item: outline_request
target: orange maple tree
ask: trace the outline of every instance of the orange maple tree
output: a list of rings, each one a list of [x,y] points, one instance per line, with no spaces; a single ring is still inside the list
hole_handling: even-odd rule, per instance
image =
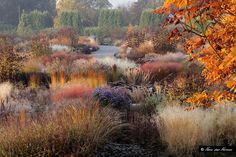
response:
[[[173,38],[180,35],[184,32],[188,32],[193,34],[187,41],[185,45],[186,51],[191,57],[191,59],[198,60],[204,67],[202,74],[206,79],[208,83],[212,88],[211,89],[207,89],[201,93],[197,93],[187,100],[189,102],[195,104],[193,108],[201,106],[211,106],[214,102],[218,102],[225,100],[234,101],[236,97],[236,0],[166,0],[161,8],[155,9],[154,12],[159,14],[164,13],[169,15],[169,17],[164,24],[172,24],[176,25],[175,29],[172,32],[170,37]]]

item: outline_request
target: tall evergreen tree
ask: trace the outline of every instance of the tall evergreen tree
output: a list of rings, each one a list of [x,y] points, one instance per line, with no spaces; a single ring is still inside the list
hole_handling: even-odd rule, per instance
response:
[[[0,0],[0,21],[4,23],[13,25],[17,26],[19,21],[19,18],[24,9],[25,12],[30,12],[34,10],[44,11],[48,11],[50,15],[54,15],[55,13],[55,5],[56,1],[54,0]]]
[[[82,32],[83,30],[83,28],[79,12],[77,11],[63,11],[60,15],[60,26],[63,27],[71,27],[78,31],[78,32]]]
[[[33,11],[29,13],[27,13],[23,12],[21,16],[17,31],[18,33],[22,34],[33,33],[31,32],[36,31],[47,28],[52,27],[53,23],[53,22],[52,18],[48,12]]]
[[[101,28],[114,28],[121,27],[123,23],[122,20],[122,12],[120,10],[114,9],[105,9],[101,10],[99,18],[98,26]]]
[[[131,22],[128,22],[134,24],[132,25],[137,25],[139,24],[141,15],[143,10],[149,9],[153,9],[158,7],[162,5],[164,1],[165,0],[138,0],[135,2],[130,6],[129,11],[127,16],[129,16],[129,21]]]
[[[149,28],[158,27],[163,21],[164,17],[162,15],[158,14],[154,14],[153,11],[154,10],[148,9],[144,10],[143,10],[141,15],[140,20],[139,26],[142,28]]]

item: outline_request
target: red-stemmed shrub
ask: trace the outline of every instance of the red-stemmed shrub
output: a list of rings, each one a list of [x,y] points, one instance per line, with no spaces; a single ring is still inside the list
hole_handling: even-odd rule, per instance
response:
[[[87,98],[91,96],[92,96],[92,94],[94,90],[94,89],[87,86],[79,85],[76,86],[64,88],[56,91],[52,94],[52,100],[56,102],[63,100],[73,99],[82,98]]]
[[[87,60],[92,58],[92,57],[81,54],[72,53],[68,53],[61,51],[63,52],[59,52],[52,54],[53,55],[43,57],[43,62],[44,64],[48,64],[49,62],[49,64],[57,60],[60,60],[61,62],[65,62],[66,65],[68,62],[72,62],[78,59],[85,59]]]
[[[183,65],[182,63],[174,62],[165,62],[158,61],[154,62],[149,62],[142,65],[141,68],[144,72],[150,73],[153,77],[153,81],[159,81],[168,80],[172,78],[183,69]]]

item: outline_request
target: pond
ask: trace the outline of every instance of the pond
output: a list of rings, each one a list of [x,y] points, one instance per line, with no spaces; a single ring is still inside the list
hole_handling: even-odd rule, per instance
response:
[[[92,56],[94,56],[96,58],[102,58],[111,57],[113,58],[116,52],[117,53],[119,52],[119,48],[115,46],[108,46],[100,45],[100,49],[97,51],[93,53],[92,52]]]
[[[108,46],[100,45],[99,48],[100,49],[96,51],[91,54],[91,56],[95,57],[96,58],[104,58],[111,57],[113,58],[115,54],[119,52],[119,48],[115,46]],[[64,45],[51,45],[52,50],[55,51],[64,51],[68,52],[72,50],[72,48],[68,46]]]

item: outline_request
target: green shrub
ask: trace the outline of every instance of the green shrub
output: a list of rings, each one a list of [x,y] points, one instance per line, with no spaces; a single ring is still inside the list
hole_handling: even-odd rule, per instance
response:
[[[98,28],[99,26],[98,32],[97,34],[101,43],[105,42],[104,39],[109,37],[111,40],[116,39],[122,39],[125,33],[125,31],[126,29],[122,27],[123,25],[123,20],[122,13],[120,10],[116,9],[104,9],[100,11],[100,13],[98,23]]]
[[[52,18],[47,11],[43,12],[41,12],[36,10],[29,13],[27,13],[23,12],[20,18],[20,21],[18,26],[17,31],[19,34],[30,34],[34,32],[34,31],[38,31],[43,29],[52,27],[53,23],[53,19]]]
[[[99,32],[99,27],[87,27],[85,28],[84,29],[84,35],[87,36],[94,36],[92,35],[98,36]]]
[[[75,11],[63,11],[60,15],[59,19],[60,27],[69,27],[73,28],[79,32],[81,32],[79,33],[83,32],[83,26],[81,20],[81,18],[79,12]]]

